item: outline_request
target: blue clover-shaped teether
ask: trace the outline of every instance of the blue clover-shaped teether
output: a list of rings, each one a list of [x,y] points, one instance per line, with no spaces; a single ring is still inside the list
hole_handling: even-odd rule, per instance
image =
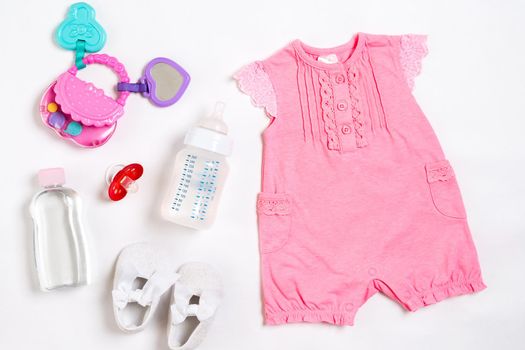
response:
[[[88,4],[81,2],[72,5],[68,11],[66,19],[61,23],[56,32],[56,40],[60,46],[68,50],[77,50],[79,41],[82,41],[83,48],[87,52],[96,52],[102,49],[106,40],[106,34],[103,28],[95,19],[95,10]]]

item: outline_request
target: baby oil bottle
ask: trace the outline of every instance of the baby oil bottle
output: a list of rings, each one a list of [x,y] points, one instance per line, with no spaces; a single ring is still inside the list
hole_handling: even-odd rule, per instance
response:
[[[187,133],[184,142],[185,147],[177,153],[174,166],[174,174],[161,207],[162,216],[167,220],[178,224],[196,229],[206,229],[211,226],[215,218],[220,197],[229,168],[226,157],[232,153],[233,140],[228,136],[228,128],[223,119],[224,103],[218,102],[212,115],[203,119]]]
[[[30,207],[30,211],[33,221],[33,245],[35,265],[41,290],[48,291],[61,287],[85,285],[89,282],[88,255],[86,240],[81,214],[81,201],[77,192],[69,188],[63,186],[65,182],[65,174],[62,168],[43,169],[38,173],[39,185],[44,188],[33,197]]]

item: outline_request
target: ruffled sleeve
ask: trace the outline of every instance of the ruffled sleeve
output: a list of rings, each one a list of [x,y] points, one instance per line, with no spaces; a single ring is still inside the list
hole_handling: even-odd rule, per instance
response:
[[[261,62],[257,61],[243,67],[233,76],[237,83],[240,90],[244,93],[251,97],[252,104],[257,107],[261,107],[265,109],[266,113],[270,116],[275,117],[277,113],[276,95],[271,81]]]
[[[426,42],[426,35],[419,35],[409,34],[400,36],[400,44],[399,57],[401,66],[408,85],[412,90],[414,86],[415,77],[419,75],[421,71],[423,57],[424,58],[428,53]]]

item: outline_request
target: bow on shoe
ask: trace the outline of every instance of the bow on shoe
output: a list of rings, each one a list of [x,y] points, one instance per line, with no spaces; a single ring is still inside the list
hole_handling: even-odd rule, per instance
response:
[[[158,271],[153,273],[147,281],[142,289],[131,290],[129,286],[123,285],[119,285],[118,288],[112,291],[113,302],[118,309],[120,310],[124,309],[127,305],[129,303],[135,302],[144,307],[152,304],[154,300],[158,300],[175,282],[180,276],[175,272],[160,272]]]
[[[199,299],[199,304],[189,304],[190,299],[194,295],[190,292],[188,295],[188,291],[183,288],[177,288],[175,289],[179,289],[179,293],[175,292],[175,303],[170,307],[172,322],[173,325],[180,324],[189,316],[195,316],[199,321],[203,321],[213,316],[219,304],[220,299],[220,295],[213,291],[206,291],[202,293]]]
[[[147,297],[144,289],[131,290],[127,292],[123,290],[117,289],[112,291],[113,301],[118,309],[124,309],[127,305],[129,303],[135,302],[144,307],[144,306],[151,305],[152,299],[151,297]]]

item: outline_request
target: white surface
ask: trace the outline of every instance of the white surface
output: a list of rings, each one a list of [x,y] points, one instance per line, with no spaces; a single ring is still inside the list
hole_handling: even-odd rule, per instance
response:
[[[138,78],[147,61],[159,55],[173,58],[190,72],[193,80],[186,95],[175,106],[160,110],[138,96],[130,96],[126,114],[109,144],[95,150],[81,150],[56,137],[51,130],[42,126],[36,111],[41,94],[48,84],[72,63],[73,54],[55,46],[51,37],[71,2],[63,1],[5,1],[0,2],[0,31],[3,35],[1,53],[2,78],[0,89],[4,135],[0,141],[3,186],[0,207],[0,270],[3,280],[0,302],[0,349],[165,349],[167,307],[161,307],[153,323],[142,333],[130,336],[119,331],[113,320],[110,289],[115,260],[120,249],[131,242],[148,241],[171,250],[174,261],[204,260],[221,270],[227,287],[225,303],[202,349],[495,349],[522,349],[525,342],[525,272],[524,174],[525,147],[524,128],[525,64],[523,3],[515,1],[323,1],[303,0],[295,2],[278,0],[250,1],[90,1],[109,36],[104,51],[124,61],[132,78]],[[424,62],[423,74],[417,80],[415,93],[456,169],[488,289],[478,294],[451,299],[411,314],[383,296],[376,295],[358,312],[355,327],[298,324],[273,327],[262,327],[255,206],[259,184],[261,149],[260,133],[268,122],[235,87],[229,76],[242,65],[267,56],[297,36],[311,45],[329,47],[346,41],[356,31],[397,34],[411,32],[429,34],[430,54]],[[68,184],[82,194],[97,261],[95,282],[87,288],[46,293],[38,292],[32,276],[31,233],[28,204],[37,189],[36,174],[39,168],[65,166]],[[226,117],[236,144],[231,160],[231,172],[215,227],[209,232],[193,232],[160,220],[159,204],[175,153],[187,129],[212,108],[218,98],[227,102]],[[146,170],[138,192],[115,204],[104,199],[104,171],[113,162],[141,162]],[[106,72],[93,69],[84,75],[99,83]]]

